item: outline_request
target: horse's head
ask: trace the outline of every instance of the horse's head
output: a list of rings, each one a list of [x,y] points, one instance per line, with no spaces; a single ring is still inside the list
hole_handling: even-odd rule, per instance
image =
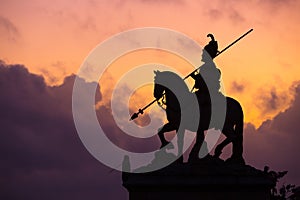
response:
[[[177,96],[174,98],[183,98],[188,95],[190,93],[188,88],[183,79],[175,73],[170,71],[164,71],[162,72],[158,71],[154,71],[155,75],[154,80],[154,97],[156,98],[160,98],[163,94],[165,92],[167,97],[168,94],[175,96],[173,95]]]
[[[160,82],[161,84],[161,77],[162,79],[161,74],[163,72],[161,72],[157,70],[158,71],[154,71],[155,76],[154,79],[154,96],[156,99],[160,99],[158,98],[162,97],[164,90],[165,92],[165,87],[162,85],[158,83]]]

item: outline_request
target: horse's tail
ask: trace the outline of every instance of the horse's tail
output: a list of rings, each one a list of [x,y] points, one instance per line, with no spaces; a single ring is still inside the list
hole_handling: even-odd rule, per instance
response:
[[[232,118],[228,121],[231,121],[230,125],[234,126],[234,134],[237,135],[243,135],[244,117],[243,111],[242,107],[238,101],[230,97],[226,97],[227,105],[227,106],[226,118]]]
[[[236,102],[238,103],[238,110],[239,110],[237,114],[236,126],[235,131],[236,129],[236,134],[239,135],[241,135],[242,137],[243,133],[244,121],[244,117],[243,110],[240,104],[241,103]]]
[[[233,146],[233,156],[235,156],[239,158],[242,158],[243,150],[243,135],[244,121],[244,117],[243,110],[239,102],[235,100],[236,104],[236,115],[235,126],[234,130],[236,137],[233,143],[235,143]]]

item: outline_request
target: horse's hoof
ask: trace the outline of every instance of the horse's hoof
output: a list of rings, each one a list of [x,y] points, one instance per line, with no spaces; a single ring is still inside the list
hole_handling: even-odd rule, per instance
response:
[[[207,155],[201,158],[198,158],[202,161],[211,161],[213,157],[214,156],[212,156],[209,154],[207,154]]]
[[[215,152],[213,156],[213,158],[219,158],[222,152]]]
[[[245,162],[243,158],[242,157],[238,158],[234,157],[231,157],[229,158],[224,162],[228,164],[241,165],[245,165]]]
[[[184,162],[184,160],[183,156],[182,156],[178,157],[178,158],[175,162],[179,164],[183,164]]]
[[[216,154],[212,156],[212,158],[217,159],[219,159],[219,155],[216,155]]]
[[[215,158],[219,158],[222,153],[222,149],[217,146],[214,152],[213,158],[214,157]]]
[[[193,156],[189,155],[188,163],[197,163],[195,162],[199,161],[199,157],[195,156]]]

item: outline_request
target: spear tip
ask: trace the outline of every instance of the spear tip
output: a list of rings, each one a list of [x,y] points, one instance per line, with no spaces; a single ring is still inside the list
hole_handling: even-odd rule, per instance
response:
[[[138,113],[134,113],[129,120],[130,121],[131,121],[137,118],[138,117]]]

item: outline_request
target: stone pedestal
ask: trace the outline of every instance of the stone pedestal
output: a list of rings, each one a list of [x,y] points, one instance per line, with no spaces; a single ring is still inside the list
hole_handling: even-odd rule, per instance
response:
[[[276,183],[265,173],[250,166],[244,165],[243,166],[237,165],[227,164],[221,161],[211,161],[209,162],[202,162],[191,164],[177,164],[175,163],[167,167],[157,171],[146,173],[142,173],[138,174],[134,173],[123,173],[123,186],[129,191],[129,200],[173,200],[177,199],[186,200],[222,200],[226,199],[249,200],[266,200],[270,199],[270,190]]]

